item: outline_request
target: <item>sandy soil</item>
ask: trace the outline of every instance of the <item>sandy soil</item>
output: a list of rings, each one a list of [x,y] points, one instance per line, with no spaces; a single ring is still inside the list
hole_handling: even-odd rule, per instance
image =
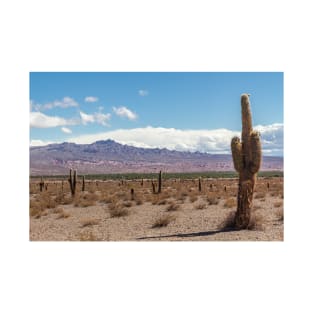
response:
[[[200,192],[194,187],[189,189],[190,193],[179,199],[168,192],[168,196],[163,196],[165,204],[153,204],[143,199],[143,203],[138,205],[135,201],[126,200],[122,203],[128,203],[124,208],[129,215],[118,217],[110,217],[110,204],[103,201],[100,191],[91,191],[97,195],[97,201],[92,205],[83,207],[72,204],[59,204],[52,208],[44,208],[41,214],[30,216],[30,241],[37,241],[239,241],[282,241],[284,232],[283,215],[283,183],[281,179],[271,180],[271,186],[275,186],[274,191],[266,188],[267,180],[260,181],[254,200],[254,212],[258,219],[258,224],[255,230],[223,230],[221,225],[230,213],[236,210],[235,198],[237,186],[234,180],[215,183],[219,186],[227,186],[227,192],[220,187],[220,192],[210,191],[209,186]],[[171,221],[166,227],[153,227],[158,218],[170,215]],[[219,204],[209,205],[207,198],[214,194]],[[174,211],[167,211],[170,203],[176,203],[179,207]],[[41,196],[33,192],[30,197],[31,201]],[[164,192],[168,191],[172,190],[170,186],[164,188]],[[225,202],[234,202],[225,206]],[[148,187],[145,192],[150,192]],[[204,208],[199,209],[203,204]]]

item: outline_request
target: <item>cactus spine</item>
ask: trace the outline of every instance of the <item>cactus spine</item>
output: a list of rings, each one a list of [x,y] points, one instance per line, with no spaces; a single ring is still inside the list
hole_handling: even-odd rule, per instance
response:
[[[158,178],[158,193],[161,193],[162,185],[162,173],[160,170]]]
[[[74,196],[76,191],[77,173],[76,170],[72,171],[74,170],[70,169],[69,178],[68,180],[69,182],[72,196]]]
[[[244,229],[248,227],[250,220],[253,196],[254,189],[256,181],[257,173],[260,169],[262,156],[261,151],[260,134],[252,129],[252,116],[250,106],[249,95],[244,93],[241,97],[242,130],[241,141],[238,137],[234,137],[231,142],[231,146],[233,161],[235,169],[239,174],[239,180],[237,202],[237,209],[235,217],[235,227],[238,229]]]

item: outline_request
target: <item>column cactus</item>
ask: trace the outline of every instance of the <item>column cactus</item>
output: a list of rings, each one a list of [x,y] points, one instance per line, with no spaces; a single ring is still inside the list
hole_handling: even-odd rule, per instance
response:
[[[39,184],[40,190],[40,192],[42,192],[44,187],[44,183],[43,178],[41,175],[41,180]]]
[[[162,187],[162,171],[159,172],[158,181],[158,193],[161,193]]]
[[[70,169],[69,178],[68,180],[70,185],[70,188],[72,196],[74,196],[76,191],[77,174],[76,170],[72,171],[74,170]]]
[[[85,176],[83,176],[82,179],[82,192],[86,191],[85,190]]]
[[[257,174],[261,165],[261,157],[262,159],[260,136],[258,132],[252,129],[252,116],[250,106],[249,94],[242,94],[241,99],[242,129],[241,140],[237,137],[234,137],[231,142],[231,146],[233,161],[235,169],[239,174],[239,180],[237,202],[237,209],[235,217],[235,227],[238,229],[246,229],[249,225],[251,214],[253,195]]]

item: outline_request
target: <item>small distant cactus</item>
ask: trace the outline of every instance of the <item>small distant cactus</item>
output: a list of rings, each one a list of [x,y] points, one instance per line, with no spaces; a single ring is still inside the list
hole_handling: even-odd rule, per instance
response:
[[[198,189],[200,193],[202,189],[201,181],[201,178],[199,178],[198,181]]]
[[[234,137],[231,142],[231,146],[233,161],[235,169],[239,174],[239,180],[237,202],[237,209],[235,217],[235,227],[238,229],[246,229],[250,222],[253,194],[256,181],[257,173],[260,169],[262,156],[261,151],[261,144],[259,132],[252,130],[252,116],[250,106],[249,95],[244,93],[241,97],[242,128],[241,142],[238,137]]]
[[[45,185],[43,179],[42,175],[41,178],[41,180],[39,184],[40,190],[40,192],[42,192]]]
[[[131,188],[131,199],[133,202],[134,198],[134,190],[135,189]]]
[[[82,179],[82,190],[84,193],[85,189],[85,176],[83,176]]]
[[[158,193],[161,193],[162,189],[162,173],[160,170],[158,178]]]
[[[70,169],[69,178],[68,180],[70,185],[71,195],[74,196],[76,191],[77,174],[76,170],[72,171],[74,170]]]
[[[153,181],[152,182],[152,191],[154,195],[155,193],[155,185]]]

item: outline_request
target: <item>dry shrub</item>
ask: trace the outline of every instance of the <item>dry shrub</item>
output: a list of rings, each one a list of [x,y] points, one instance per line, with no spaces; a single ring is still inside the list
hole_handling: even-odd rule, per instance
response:
[[[137,206],[138,205],[142,205],[144,203],[142,199],[140,198],[138,198],[135,200]]]
[[[160,199],[157,203],[157,205],[164,205],[168,203],[167,199]]]
[[[281,206],[281,208],[278,208],[275,212],[275,214],[279,221],[284,221],[284,210]]]
[[[277,208],[282,207],[283,203],[282,201],[278,201],[280,202],[276,202],[273,204],[275,208]]]
[[[80,233],[79,238],[80,241],[96,241],[98,240],[96,236],[92,233],[94,232],[89,231],[85,231],[85,232]]]
[[[253,212],[252,213],[250,219],[249,224],[247,228],[249,230],[264,230],[264,228],[263,224],[264,220],[262,216]],[[233,211],[226,216],[225,220],[221,223],[219,227],[221,230],[236,229],[235,224],[235,219],[236,213],[237,212]]]
[[[229,212],[225,219],[221,223],[219,226],[219,227],[221,230],[234,229],[235,227],[235,218],[236,212],[234,211],[230,212]]]
[[[217,205],[219,203],[219,199],[216,197],[212,196],[208,196],[207,199],[208,204],[211,205]]]
[[[83,218],[85,219],[81,219],[80,222],[82,227],[93,226],[99,224],[99,220],[94,218]]]
[[[167,208],[166,207],[166,211],[170,212],[171,211],[177,211],[180,207],[180,205],[174,202],[171,202]]]
[[[55,208],[52,212],[56,214],[60,214],[64,212],[64,209],[60,207],[56,207],[58,208]]]
[[[197,210],[202,210],[207,209],[207,205],[205,203],[201,203],[194,206],[196,207],[193,207]]]
[[[30,207],[30,217],[39,218],[48,214],[47,211],[41,208],[37,207]]]
[[[60,213],[59,214],[57,217],[57,219],[60,219],[65,218],[63,219],[70,217],[70,214],[67,212],[64,211]]]
[[[86,207],[95,205],[97,200],[99,199],[98,195],[96,193],[84,192],[83,192],[76,195],[74,201],[74,206],[77,207]]]
[[[256,195],[254,197],[254,199],[264,199],[266,195],[264,194],[266,193],[260,192],[256,193]]]
[[[198,200],[198,196],[193,194],[191,195],[190,195],[189,199],[191,203],[192,203]]]
[[[152,228],[155,228],[166,227],[168,224],[176,219],[173,215],[167,214],[166,214],[162,216],[157,218],[153,225],[152,224]]]
[[[125,207],[130,207],[134,204],[130,201],[126,201],[121,204],[121,205]]]
[[[224,204],[224,207],[228,208],[232,208],[236,207],[237,203],[235,198],[230,198],[226,199],[226,200]]]
[[[252,212],[249,223],[248,228],[248,230],[258,230],[260,231],[264,230],[264,224],[263,226],[264,220],[263,216],[254,212]]]
[[[47,192],[42,192],[44,193],[39,194],[37,198],[37,200],[40,204],[40,206],[42,209],[46,208],[50,209],[51,208],[55,208],[57,204],[54,198],[51,194]]]
[[[109,208],[109,213],[111,218],[118,217],[127,216],[129,215],[129,211],[124,207],[119,204],[115,203],[111,203],[113,204],[110,204],[108,208]]]
[[[73,203],[73,199],[74,200],[72,196],[70,195],[66,195],[68,196],[64,196],[64,198],[61,204],[66,205]]]

